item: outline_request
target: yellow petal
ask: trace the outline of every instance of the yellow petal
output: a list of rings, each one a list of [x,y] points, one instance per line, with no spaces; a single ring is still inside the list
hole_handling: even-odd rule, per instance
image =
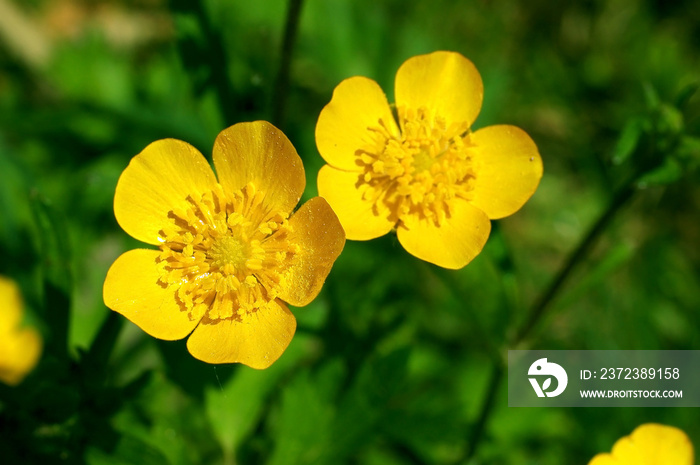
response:
[[[122,174],[117,185],[114,202],[114,209],[116,218],[121,227],[131,236],[141,241],[151,244],[158,244],[158,233],[165,225],[170,224],[167,213],[185,204],[187,196],[191,195],[196,198],[206,191],[211,190],[217,181],[206,159],[191,145],[175,139],[166,139],[151,143],[138,155],[134,157]]]
[[[188,350],[196,358],[205,362],[214,364],[227,363],[242,363],[256,369],[263,369],[268,367],[279,358],[289,344],[296,330],[296,321],[294,317],[284,304],[279,301],[273,301],[253,314],[245,316],[242,322],[233,319],[212,321],[205,317],[187,341]]]
[[[159,252],[154,250],[136,249],[122,254],[112,265],[107,274],[103,289],[103,298],[106,306],[123,315],[153,337],[166,340],[182,339],[194,329],[198,322],[189,318],[188,314],[177,301],[175,295],[177,283],[166,287],[158,283],[159,273],[157,259]]]
[[[401,223],[397,231],[398,240],[408,252],[421,259],[445,268],[458,269],[465,266],[480,253],[488,238],[490,231],[490,222],[487,216],[480,210],[472,206],[468,202],[457,199],[453,203],[450,214],[438,227],[432,219],[421,219],[413,218]]]
[[[228,192],[236,192],[249,183],[253,183],[257,192],[264,192],[266,206],[276,212],[290,213],[297,204],[305,188],[305,176],[302,161],[288,138],[276,127],[264,120],[248,123],[240,123],[226,129],[219,134],[214,144],[213,159],[220,182]]]
[[[630,436],[630,442],[639,453],[638,458],[644,457],[650,465],[692,465],[694,462],[694,453],[692,444],[686,434],[681,430],[677,428],[664,425],[650,423],[639,426],[635,429]],[[617,443],[613,448],[613,455],[620,456],[617,451]],[[625,456],[625,460],[630,460]]]
[[[23,304],[20,289],[14,281],[0,276],[0,382],[13,386],[19,384],[36,365],[39,359],[42,348],[42,340],[37,330],[31,327],[22,326],[23,310]]]
[[[18,328],[11,333],[2,335],[0,339],[0,380],[6,384],[14,386],[19,384],[25,377],[36,365],[40,357],[42,349],[42,340],[39,334],[34,328],[26,327],[22,328]]]
[[[16,283],[9,279],[0,276],[0,334],[8,333],[12,331],[20,324],[22,317],[22,311],[23,305],[20,291]]]
[[[315,132],[317,147],[322,157],[332,166],[348,171],[359,171],[360,167],[356,162],[356,153],[359,149],[373,145],[374,137],[369,128],[379,128],[382,122],[392,136],[399,136],[399,131],[385,95],[383,91],[375,81],[362,77],[352,77],[341,82],[335,89],[330,103],[326,105],[320,113]]]
[[[504,218],[519,210],[534,193],[542,176],[542,161],[534,142],[526,133],[517,127],[506,125],[498,125],[484,128],[473,133],[469,138],[476,146],[470,151],[476,174],[472,204],[483,211],[492,219]]]
[[[336,259],[344,247],[345,241],[345,233],[336,215],[326,201],[320,197],[315,197],[304,204],[290,219],[289,223],[292,229],[286,240],[290,243],[300,246],[300,250],[294,257],[292,264],[283,274],[281,284],[283,289],[279,297],[283,300],[295,306],[304,306],[311,302],[318,294]]]
[[[621,465],[617,460],[608,453],[603,453],[595,455],[588,465]]]
[[[614,445],[610,456],[614,463],[622,465],[636,465],[653,464],[653,462],[647,462],[647,458],[643,455],[641,450],[635,445],[630,436],[626,436],[618,440]]]
[[[476,118],[481,108],[483,97],[483,85],[480,75],[472,62],[460,54],[453,52],[439,51],[429,54],[412,57],[402,64],[397,73],[395,84],[395,96],[397,108],[417,109],[423,107],[436,112],[436,115],[445,118],[448,123],[466,123],[470,126]]]
[[[376,209],[373,202],[363,199],[362,194],[358,188],[358,184],[361,174],[339,170],[325,164],[319,172],[317,181],[319,194],[326,199],[337,215],[345,231],[347,238],[351,240],[367,240],[382,236],[391,230],[395,223],[388,218],[388,210],[384,215],[380,215]]]
[[[680,429],[664,425],[650,423],[639,426],[629,435],[618,440],[613,447],[611,453],[598,454],[590,461],[588,465],[692,465],[694,461],[694,452],[692,444],[686,434]]]

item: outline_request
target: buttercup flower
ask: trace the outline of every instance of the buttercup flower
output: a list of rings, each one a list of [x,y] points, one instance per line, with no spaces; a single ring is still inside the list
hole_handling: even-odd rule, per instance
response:
[[[350,240],[367,240],[382,236],[395,228],[400,242],[407,251],[419,258],[446,268],[456,269],[465,266],[480,252],[490,234],[490,219],[503,218],[517,211],[534,194],[542,174],[542,162],[536,146],[528,135],[517,127],[505,125],[491,126],[472,132],[471,127],[481,108],[483,87],[479,73],[470,61],[458,53],[442,51],[410,58],[398,69],[395,82],[396,120],[381,88],[375,81],[362,77],[347,78],[337,86],[330,102],[321,112],[316,129],[316,142],[320,153],[327,163],[320,171],[318,177],[318,193],[327,199],[337,214]]]
[[[218,182],[205,158],[192,146],[179,140],[169,139],[153,142],[133,159],[118,181],[114,203],[115,216],[122,229],[138,240],[158,246],[159,250],[135,249],[121,255],[107,273],[103,296],[107,306],[123,315],[154,337],[167,340],[182,339],[192,332],[186,344],[192,356],[209,363],[242,363],[258,369],[266,368],[276,360],[287,347],[296,329],[296,321],[284,302],[303,307],[315,298],[345,242],[344,232],[335,214],[325,200],[319,197],[311,199],[292,214],[305,187],[305,176],[301,160],[287,137],[270,123],[260,121],[235,125],[219,133],[214,145],[213,160],[218,176]]]
[[[694,452],[692,444],[686,434],[678,428],[658,424],[648,423],[637,427],[631,434],[620,439],[614,444],[611,453],[602,453],[597,455],[590,461],[588,465],[692,465],[694,461]]]
[[[37,364],[42,350],[42,340],[38,332],[34,328],[22,325],[23,311],[23,304],[19,289],[13,281],[0,276],[0,381],[8,385],[18,385]]]

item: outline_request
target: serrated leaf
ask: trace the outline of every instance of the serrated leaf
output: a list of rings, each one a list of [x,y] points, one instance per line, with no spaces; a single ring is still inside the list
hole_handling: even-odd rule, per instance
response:
[[[272,456],[266,463],[270,465],[304,464],[315,463],[327,448],[332,445],[329,438],[329,431],[335,415],[336,407],[334,402],[338,388],[344,377],[344,364],[339,360],[330,360],[313,373],[308,370],[300,372],[286,387],[282,395],[281,407],[275,425],[274,436],[276,440]]]
[[[338,394],[338,388],[344,376],[344,366],[339,363],[326,364],[316,374],[304,373],[297,377],[285,390],[280,413],[276,423],[280,426],[274,435],[277,439],[273,456],[267,463],[271,465],[279,465],[291,463],[320,465],[334,463],[346,463],[348,458],[367,443],[375,439],[380,429],[380,423],[387,414],[387,405],[404,384],[410,349],[401,349],[386,355],[369,357],[362,365],[345,393]]]
[[[221,463],[221,449],[215,437],[200,401],[188,395],[160,372],[154,372],[147,380],[139,381],[138,391],[131,390],[132,397],[128,402],[124,402],[110,422],[119,434],[131,437],[146,444],[166,458],[169,465],[184,465],[215,462]],[[127,463],[133,464],[148,463],[136,460]]]
[[[325,453],[312,463],[319,465],[327,463],[346,463],[348,458],[365,444],[374,439],[380,426],[382,420],[387,413],[387,405],[404,384],[410,352],[409,348],[402,348],[384,356],[369,360],[361,370],[346,396],[341,400],[336,417],[330,431],[330,442],[325,449]]]
[[[227,460],[232,461],[238,447],[244,439],[250,435],[259,422],[269,396],[281,378],[299,358],[299,353],[290,348],[284,356],[269,368],[265,370],[256,370],[243,366],[238,367],[235,373],[221,386],[209,386],[205,392],[205,404],[207,416],[211,422],[214,431],[222,447]]]

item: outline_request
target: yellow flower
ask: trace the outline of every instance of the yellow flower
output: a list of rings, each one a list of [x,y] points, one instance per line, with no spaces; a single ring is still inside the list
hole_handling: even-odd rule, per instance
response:
[[[395,82],[396,120],[384,93],[375,81],[362,77],[347,78],[337,86],[330,102],[321,112],[316,129],[317,148],[327,163],[320,171],[318,177],[318,193],[327,199],[337,214],[350,240],[368,240],[381,236],[396,228],[399,241],[408,252],[419,258],[446,268],[456,269],[465,266],[482,250],[490,231],[490,219],[503,218],[517,211],[534,194],[542,174],[542,162],[534,142],[519,128],[505,125],[491,126],[472,132],[470,128],[481,108],[483,87],[479,73],[470,61],[458,53],[442,51],[410,58],[398,70]]]
[[[22,326],[23,306],[21,295],[17,286],[13,281],[0,276],[0,381],[11,386],[20,384],[27,374],[37,365],[42,349],[42,340],[39,334],[34,328]]]
[[[648,423],[638,427],[628,436],[621,438],[614,444],[611,453],[602,453],[597,455],[590,461],[588,465],[694,465],[694,452],[692,444],[686,434],[678,428],[658,424]]]
[[[315,298],[345,242],[344,231],[326,200],[319,197],[311,199],[291,215],[305,187],[305,177],[302,162],[293,146],[283,133],[265,121],[234,125],[220,133],[214,144],[213,160],[218,176],[218,182],[205,158],[192,146],[179,140],[169,139],[153,142],[133,159],[118,181],[114,203],[115,215],[120,226],[133,237],[148,244],[159,246],[159,250],[138,249],[126,252],[115,261],[106,277],[103,294],[107,306],[123,315],[154,337],[167,340],[181,339],[192,333],[187,342],[188,351],[195,357],[209,363],[242,363],[258,369],[266,368],[276,360],[287,347],[296,329],[296,321],[284,302],[303,307]]]

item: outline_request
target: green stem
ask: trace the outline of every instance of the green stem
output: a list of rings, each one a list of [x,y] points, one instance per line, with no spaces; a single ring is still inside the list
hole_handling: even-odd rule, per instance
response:
[[[289,85],[289,81],[293,51],[298,29],[303,0],[290,0],[288,8],[280,57],[280,63],[273,93],[272,100],[272,113],[271,117],[273,124],[283,130],[284,124]]]
[[[528,337],[551,308],[551,304],[575,268],[587,255],[600,236],[623,206],[625,206],[635,193],[636,177],[635,180],[627,184],[615,194],[608,207],[591,227],[578,245],[569,256],[562,267],[552,280],[549,285],[532,306],[525,323],[519,331],[510,339],[508,347],[516,347]],[[467,458],[475,456],[492,413],[495,405],[495,396],[505,371],[504,363],[499,363],[494,366],[489,387],[485,395],[471,438]]]
[[[535,302],[525,323],[510,341],[509,347],[515,347],[525,340],[546,314],[554,298],[558,293],[576,266],[586,257],[598,238],[607,227],[617,213],[632,197],[636,190],[633,183],[630,183],[616,193],[606,210],[591,227],[586,235],[576,248],[569,256],[565,263],[547,288]]]
[[[471,434],[467,454],[465,458],[468,462],[476,453],[485,431],[486,425],[495,405],[496,395],[505,372],[505,368],[502,362],[498,361],[495,366],[485,392],[485,396],[478,417]]]

